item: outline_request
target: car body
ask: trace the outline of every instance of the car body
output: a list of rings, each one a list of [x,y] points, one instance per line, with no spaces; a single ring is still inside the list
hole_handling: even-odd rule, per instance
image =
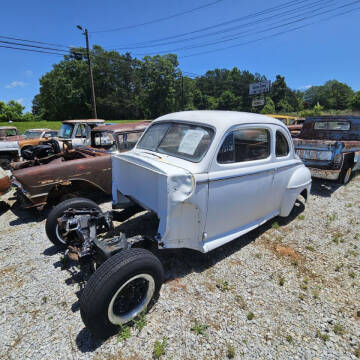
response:
[[[69,144],[73,147],[90,145],[91,142],[90,137],[91,131],[94,127],[99,126],[104,124],[104,120],[100,119],[78,119],[74,120],[64,120],[60,129],[58,136],[60,144],[60,148],[63,149],[64,147],[64,143]]]
[[[126,153],[112,155],[113,207],[124,210],[104,213],[93,203],[85,199],[70,199],[59,204],[51,211],[46,222],[46,233],[55,246],[68,249],[67,255],[84,263],[96,264],[96,270],[89,279],[80,297],[80,312],[84,323],[93,335],[102,338],[118,332],[118,327],[131,321],[148,309],[158,296],[164,277],[161,261],[147,248],[170,249],[187,248],[205,253],[239,237],[278,215],[285,217],[291,213],[299,194],[306,198],[310,192],[311,182],[310,172],[295,154],[291,136],[286,126],[280,120],[257,114],[220,111],[186,111],[166,115],[154,120],[133,149]],[[120,222],[138,220],[131,237],[114,228],[113,219]],[[141,215],[133,218],[134,213],[145,210],[152,216],[151,231],[145,231],[147,220]],[[98,228],[102,235],[97,238]]]
[[[46,129],[30,129],[25,131],[24,135],[18,136],[12,136],[3,141],[0,141],[0,167],[3,163],[3,167],[7,167],[10,162],[19,160],[21,158],[23,151],[32,147],[38,145],[47,140],[56,137],[58,132],[56,130]]]
[[[294,141],[294,145],[298,155],[309,168],[313,177],[333,180],[337,180],[343,183],[347,183],[350,179],[352,172],[360,169],[360,116],[319,116],[306,118],[300,133]]]
[[[23,138],[23,135],[20,134],[15,126],[0,126],[0,141],[7,140],[19,140]]]
[[[251,230],[275,216],[288,216],[294,205],[297,196],[301,194],[306,198],[309,193],[311,185],[311,177],[309,171],[295,154],[291,136],[286,126],[278,120],[257,114],[220,111],[186,111],[163,116],[154,121],[144,134],[134,149],[124,154],[113,155],[113,201],[115,206],[126,203],[126,199],[130,199],[143,207],[156,213],[159,219],[158,238],[159,247],[168,248],[184,247],[207,252]],[[157,151],[153,150],[151,142],[156,142],[158,131],[167,127],[170,134],[166,135]],[[283,151],[283,155],[277,157],[274,151]],[[127,176],[121,176],[125,172]]]
[[[111,154],[128,150],[134,145],[144,130],[150,122],[135,122],[95,127],[91,132],[92,147],[83,146],[61,152],[42,159],[12,163],[13,185],[18,188],[17,193],[24,207],[40,207],[47,203],[55,204],[61,200],[74,194],[84,194],[99,193],[111,194]]]
[[[4,194],[10,189],[11,185],[10,177],[7,174],[0,166],[0,196]]]

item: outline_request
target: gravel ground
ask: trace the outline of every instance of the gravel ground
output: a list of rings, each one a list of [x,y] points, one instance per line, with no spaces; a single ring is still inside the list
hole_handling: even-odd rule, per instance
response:
[[[140,323],[103,342],[93,339],[82,323],[79,312],[78,297],[86,276],[70,264],[63,264],[62,255],[47,240],[44,229],[47,212],[25,211],[19,209],[9,193],[3,197],[0,206],[0,359],[148,359],[164,352],[163,359],[312,359],[357,359],[360,355],[360,299],[359,295],[360,213],[360,175],[344,187],[332,182],[314,180],[311,197],[305,208],[300,202],[288,220],[274,219],[260,228],[206,255],[188,251],[167,251],[162,254],[167,280],[163,287],[158,301],[144,320],[142,329]]]

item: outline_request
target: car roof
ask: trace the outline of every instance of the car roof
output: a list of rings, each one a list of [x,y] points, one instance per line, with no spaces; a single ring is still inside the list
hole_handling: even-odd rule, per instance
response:
[[[57,130],[53,130],[46,128],[39,128],[35,129],[28,129],[24,131],[55,131]]]
[[[104,123],[104,120],[102,119],[75,119],[71,120],[64,120],[63,123]]]
[[[93,132],[98,131],[105,131],[122,132],[127,131],[142,130],[146,128],[151,122],[152,121],[136,121],[138,122],[124,123],[115,124],[107,125],[101,125],[96,127],[92,129]]]
[[[286,129],[286,126],[281,121],[274,118],[259,114],[254,113],[230,111],[212,110],[198,110],[194,111],[185,111],[168,114],[158,118],[153,122],[174,120],[183,121],[196,122],[205,125],[210,125],[219,130],[225,131],[229,128],[236,125],[253,123],[274,124]]]
[[[0,129],[3,130],[7,130],[16,129],[16,130],[18,129],[14,126],[0,126]]]

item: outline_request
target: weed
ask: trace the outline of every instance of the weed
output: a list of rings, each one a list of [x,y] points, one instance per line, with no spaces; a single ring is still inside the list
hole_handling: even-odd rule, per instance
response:
[[[342,335],[346,332],[345,331],[342,325],[338,324],[336,324],[334,325],[334,329],[333,329],[335,334],[338,335]]]
[[[299,299],[303,301],[305,299],[305,295],[301,293],[300,293],[298,297],[299,297]]]
[[[335,221],[337,218],[337,213],[334,212],[333,214],[329,215],[327,215],[327,219],[328,223]]]
[[[315,248],[313,246],[308,245],[307,244],[306,249],[310,251],[315,251]]]
[[[297,266],[298,266],[298,260],[293,260],[292,263],[292,265]]]
[[[293,337],[291,335],[287,335],[286,338],[287,342],[291,344],[295,343],[294,342]]]
[[[205,324],[201,324],[199,321],[195,320],[194,319],[194,324],[191,328],[191,331],[193,331],[198,335],[206,335],[206,331],[209,326],[210,325]]]
[[[47,302],[47,298],[48,297],[44,296],[42,298],[42,304],[48,303]]]
[[[313,290],[312,294],[314,299],[318,299],[320,294],[318,290]]]
[[[358,253],[357,252],[353,250],[349,250],[348,253],[348,254],[353,256],[356,257],[358,256]]]
[[[229,281],[219,280],[218,279],[216,286],[216,287],[221,290],[220,291],[224,292],[232,290],[235,287],[231,285],[227,282]]]
[[[242,296],[240,295],[236,295],[235,297],[235,301],[239,304],[240,308],[244,310],[245,308],[246,310],[246,304]]]
[[[129,326],[125,325],[121,325],[119,329],[119,331],[117,337],[117,342],[120,342],[122,340],[126,340],[130,338],[131,336],[131,330]]]
[[[233,359],[235,356],[235,351],[234,347],[230,344],[227,344],[227,358],[229,359]]]
[[[255,254],[255,256],[257,259],[261,259],[262,257],[263,256],[259,253]]]
[[[161,342],[157,340],[155,341],[153,351],[153,358],[156,359],[160,359],[161,357],[161,356],[165,355],[165,351],[167,344],[167,337],[163,337],[162,341]]]
[[[250,320],[254,319],[255,316],[253,312],[249,312],[247,315],[247,319]]]
[[[359,238],[359,233],[357,233],[354,235],[354,239],[358,240]]]
[[[53,318],[53,316],[49,316],[48,319],[48,320],[52,320]]]
[[[342,239],[342,234],[340,232],[336,232],[338,233],[335,233],[332,239],[333,242],[337,244],[339,244],[339,242],[344,242],[343,237]]]
[[[134,322],[135,328],[140,332],[146,325],[146,321],[145,314],[143,311],[135,320],[134,318]]]
[[[323,341],[324,342],[328,341],[329,339],[329,335],[327,334],[322,334],[319,329],[318,331],[317,329],[316,333],[316,337],[317,337]]]
[[[272,228],[274,229],[278,229],[280,227],[278,223],[278,221],[277,223],[276,221],[272,223]]]
[[[353,206],[353,204],[351,203],[347,203],[346,206],[346,208],[349,208]]]
[[[285,284],[285,278],[283,277],[282,276],[279,280],[279,285],[282,286]]]
[[[359,347],[355,350],[354,354],[356,357],[360,358],[360,344]]]
[[[350,271],[349,274],[349,275],[353,280],[356,276],[356,273],[354,271]]]
[[[300,220],[304,220],[305,218],[305,216],[303,215],[299,215],[298,218]]]
[[[343,263],[339,264],[338,264],[335,269],[336,272],[339,272],[344,265],[343,264]]]

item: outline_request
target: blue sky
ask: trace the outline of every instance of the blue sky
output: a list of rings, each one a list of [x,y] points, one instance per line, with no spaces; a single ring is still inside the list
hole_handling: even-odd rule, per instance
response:
[[[359,63],[360,54],[359,39],[359,10],[340,16],[342,12],[360,8],[360,1],[352,0],[306,0],[294,2],[284,9],[234,22],[226,26],[213,27],[206,32],[197,32],[184,38],[204,35],[216,31],[224,31],[219,34],[183,42],[137,49],[128,48],[133,44],[164,38],[201,29],[249,15],[267,9],[289,3],[289,0],[218,0],[171,0],[139,0],[135,1],[95,0],[31,1],[20,0],[15,3],[8,1],[2,3],[0,18],[1,27],[0,36],[9,36],[70,46],[84,46],[84,38],[75,26],[79,24],[90,29],[90,44],[98,44],[106,48],[125,47],[133,54],[153,54],[159,51],[171,50],[190,45],[202,45],[209,42],[219,42],[210,46],[176,51],[179,56],[180,68],[184,71],[202,75],[208,69],[237,67],[243,70],[261,73],[271,80],[278,74],[284,75],[289,86],[295,89],[304,89],[311,85],[320,85],[331,78],[347,83],[355,90],[360,90]],[[51,69],[53,64],[61,60],[60,56],[17,51],[0,47],[0,100],[5,101],[16,99],[30,110],[33,97],[39,90],[39,78]],[[210,3],[214,4],[184,15],[146,25],[109,32],[94,32],[100,30],[128,27],[185,12]],[[272,34],[313,22],[312,25],[277,36]],[[304,16],[308,19],[282,27],[286,23],[298,20]],[[239,37],[231,41],[224,42],[226,36]],[[200,52],[218,50],[195,56],[189,56]],[[355,3],[333,11],[329,10],[351,3]],[[310,18],[314,13],[331,12]],[[163,42],[172,42],[183,38],[175,38]],[[223,30],[231,27],[235,28],[227,33]],[[317,21],[335,15],[327,21]],[[288,10],[289,14],[275,15]],[[250,42],[267,36],[265,40]]]

